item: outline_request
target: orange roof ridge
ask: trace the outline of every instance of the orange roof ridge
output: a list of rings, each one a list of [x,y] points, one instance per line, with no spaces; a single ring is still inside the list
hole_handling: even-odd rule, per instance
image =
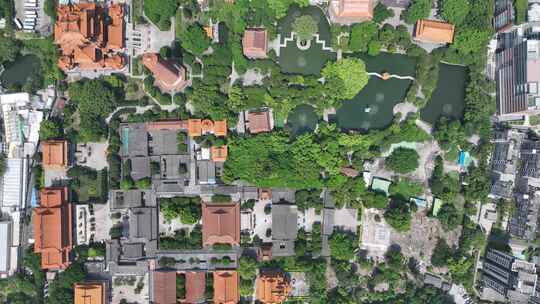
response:
[[[120,51],[124,45],[124,7],[120,4],[114,4],[109,7],[108,11],[97,3],[82,2],[75,4],[57,5],[57,17],[54,28],[54,40],[61,50],[61,54],[58,65],[64,72],[78,67],[82,69],[100,69],[107,68],[120,69],[125,65],[120,56],[113,54],[117,51]]]
[[[68,202],[68,187],[60,188],[46,188],[41,191],[41,198],[40,207],[33,208],[35,242],[34,247],[34,251],[41,254],[41,269],[64,269],[68,267],[70,263],[70,252],[72,248],[72,212],[70,204]]]
[[[218,203],[202,203],[202,218],[203,246],[210,246],[217,243],[224,243],[234,245],[240,245],[240,204],[236,203],[230,203],[226,204]]]
[[[74,304],[102,304],[106,303],[106,287],[104,282],[84,282],[80,283],[74,283]]]
[[[238,273],[235,271],[216,271],[213,273],[214,281],[214,303],[219,304],[235,304],[239,302],[240,298],[238,289],[239,281]]]
[[[432,43],[452,43],[454,34],[455,26],[452,24],[437,20],[420,19],[416,22],[414,40]]]

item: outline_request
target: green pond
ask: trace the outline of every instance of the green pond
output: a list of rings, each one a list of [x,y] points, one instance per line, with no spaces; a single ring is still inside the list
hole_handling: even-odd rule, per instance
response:
[[[339,109],[337,109],[336,118],[338,127],[344,129],[365,131],[371,129],[381,129],[390,125],[393,119],[393,109],[395,105],[403,100],[411,83],[411,80],[403,80],[395,79],[383,80],[373,75],[366,86],[351,100],[344,101]]]
[[[465,103],[464,99],[465,95],[465,89],[467,78],[467,72],[465,67],[440,63],[439,68],[439,76],[437,86],[432,95],[431,99],[421,111],[420,115],[421,119],[429,123],[434,124],[443,116],[453,119],[461,119],[463,115]]]
[[[327,50],[323,50],[323,45],[313,39],[310,41],[311,45],[307,50],[298,49],[296,40],[289,41],[286,46],[280,49],[279,62],[283,72],[293,74],[314,75],[318,75],[326,63],[331,60],[336,60],[335,53]],[[281,43],[284,43],[286,37],[289,37],[292,30],[292,24],[297,17],[304,15],[310,15],[318,24],[318,32],[320,40],[324,40],[327,47],[330,47],[330,26],[324,14],[320,8],[312,6],[301,8],[297,6],[293,6],[288,12],[287,16],[282,19],[278,25],[278,31],[281,35]]]
[[[35,73],[40,71],[40,61],[38,57],[33,55],[27,55],[18,57],[12,62],[4,63],[5,70],[0,76],[0,81],[3,87],[8,87],[15,84],[20,85],[24,85],[27,80]]]
[[[416,60],[412,57],[400,54],[395,54],[383,52],[376,56],[370,56],[364,53],[355,53],[346,57],[353,57],[362,59],[366,65],[366,70],[369,72],[373,72],[381,74],[384,72],[401,76],[410,76],[414,77],[416,68]]]
[[[315,129],[318,121],[318,117],[314,110],[314,108],[308,105],[299,105],[289,114],[287,122],[287,126],[290,128],[293,135],[296,136],[303,133],[309,132],[313,132]]]

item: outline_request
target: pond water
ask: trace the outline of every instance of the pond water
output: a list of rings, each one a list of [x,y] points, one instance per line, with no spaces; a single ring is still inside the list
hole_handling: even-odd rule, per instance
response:
[[[336,54],[322,50],[322,46],[319,44],[312,43],[311,47],[307,50],[301,50],[297,48],[295,42],[289,42],[287,47],[280,50],[279,62],[281,69],[284,73],[311,75],[319,75],[322,69],[328,61],[336,61]]]
[[[40,69],[40,61],[38,57],[33,55],[28,55],[24,56],[20,56],[15,59],[15,61],[6,63],[4,65],[5,70],[0,76],[0,81],[3,87],[8,87],[14,84],[20,85],[24,85],[27,80],[31,76],[35,73],[39,73]]]
[[[412,57],[407,56],[402,54],[395,54],[383,52],[376,56],[370,56],[364,53],[355,53],[346,57],[353,57],[362,59],[366,65],[366,70],[369,72],[375,72],[381,74],[384,72],[401,76],[410,76],[414,77],[416,68],[416,60]]]
[[[343,102],[341,107],[337,111],[336,115],[338,127],[344,129],[366,131],[370,129],[381,129],[390,125],[393,119],[393,109],[395,105],[403,100],[411,83],[410,80],[391,79],[385,80],[372,76],[366,86],[352,99]]]
[[[310,75],[318,75],[326,63],[330,60],[336,60],[336,54],[328,50],[323,50],[323,45],[312,39],[310,42],[311,46],[306,50],[302,50],[297,47],[296,40],[288,42],[286,46],[280,49],[279,62],[283,72],[288,73]],[[305,15],[310,15],[318,24],[318,32],[320,40],[324,40],[326,47],[330,47],[330,26],[324,14],[320,8],[312,6],[301,8],[294,6],[288,11],[288,15],[281,20],[278,25],[278,31],[281,35],[281,39],[280,43],[284,43],[285,38],[290,36],[292,29],[292,25],[296,18]]]
[[[427,104],[421,111],[421,119],[429,123],[434,124],[439,120],[441,116],[445,116],[451,119],[461,119],[463,115],[465,103],[464,99],[465,95],[465,87],[467,79],[467,72],[465,67],[440,63],[439,68],[439,76],[437,86],[430,100]]]
[[[304,104],[298,106],[289,114],[287,122],[287,126],[290,127],[292,134],[295,136],[308,132],[313,132],[315,129],[318,121],[318,117],[315,112],[313,107]]]

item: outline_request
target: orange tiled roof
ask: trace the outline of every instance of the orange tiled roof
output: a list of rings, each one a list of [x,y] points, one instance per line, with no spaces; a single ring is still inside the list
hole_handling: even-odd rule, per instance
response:
[[[205,134],[213,134],[217,136],[227,136],[227,124],[226,120],[219,120],[213,121],[209,119],[203,119],[205,120],[197,119],[189,119],[187,122],[187,127],[184,122],[181,127],[188,130],[188,136],[192,137],[196,137],[201,136]]]
[[[182,121],[175,120],[171,120],[173,121],[165,121],[149,122],[146,124],[146,128],[148,131],[157,130],[181,130],[183,126],[181,122]]]
[[[238,273],[235,271],[216,271],[213,273],[214,281],[214,304],[235,304],[239,302],[239,296],[238,287],[239,283],[238,278]]]
[[[207,36],[208,37],[211,39],[215,38],[213,37],[214,35],[213,30],[213,26],[209,25],[210,26],[205,26],[204,29]]]
[[[183,303],[199,303],[205,298],[206,284],[206,273],[199,271],[189,271],[185,273],[185,298]]]
[[[69,255],[72,248],[72,213],[70,205],[67,201],[67,187],[62,188],[46,188],[41,191],[41,206],[33,209],[34,225],[34,235],[36,240],[34,246],[34,252],[41,254],[41,269],[65,269],[70,263]]]
[[[211,157],[213,161],[218,162],[225,162],[227,158],[228,152],[227,146],[225,145],[219,147],[215,146],[212,146],[211,149]]]
[[[417,21],[415,29],[415,35],[414,39],[420,41],[434,43],[452,43],[454,34],[454,25],[449,23],[433,20],[421,19]]]
[[[67,140],[49,140],[42,142],[42,149],[43,165],[45,168],[58,167],[66,167],[68,164],[68,144]]]
[[[331,0],[329,6],[329,14],[332,21],[337,23],[346,24],[358,23],[372,19],[375,5],[375,0]]]
[[[197,137],[202,135],[201,123],[201,119],[189,119],[188,122],[188,136],[193,137]]]
[[[59,58],[58,66],[65,71],[71,70],[78,67],[82,69],[104,69],[108,68],[117,69],[121,69],[124,65],[123,57],[114,53],[123,48],[124,42],[124,8],[119,4],[114,4],[110,6],[107,13],[104,8],[94,3],[86,2],[81,2],[77,4],[58,5],[57,10],[57,19],[55,23],[54,34],[55,43],[60,46],[61,54]]]
[[[270,125],[270,121],[269,112],[267,111],[262,111],[260,112],[249,112],[248,115],[248,126],[250,133],[255,134],[264,132],[268,132],[271,130]]]
[[[218,120],[214,121],[214,134],[217,136],[227,136],[227,132],[228,128],[227,127],[227,121],[225,120]]]
[[[108,11],[111,18],[111,22],[108,26],[108,48],[115,49],[120,49],[124,47],[124,18],[123,20],[124,13],[124,9],[122,5],[118,4],[111,4]]]
[[[104,282],[85,282],[83,283],[78,283],[74,284],[74,304],[106,304],[106,287]]]
[[[210,246],[217,243],[224,243],[234,245],[239,245],[240,239],[240,208],[238,203],[223,204],[219,203],[215,204],[209,203],[202,203],[202,220],[203,246]]]
[[[154,53],[145,53],[142,57],[143,64],[151,71],[154,76],[156,81],[155,84],[163,91],[168,92],[181,90],[187,85],[185,68],[177,62],[170,60],[162,60],[158,54]]]
[[[213,121],[212,121],[208,119],[203,119],[201,123],[201,130],[202,134],[204,134],[213,133],[214,129],[214,125]]]
[[[268,46],[267,31],[264,29],[257,29],[251,28],[253,29],[247,29],[244,33],[243,40],[242,38],[243,51],[244,55],[249,58],[267,58],[266,52],[267,53]]]
[[[264,304],[276,304],[284,302],[288,297],[292,290],[292,288],[288,279],[283,273],[273,272],[262,273],[257,279],[256,282],[256,294],[257,300]]]
[[[154,272],[153,278],[154,302],[152,303],[159,304],[175,304],[177,295],[176,294],[176,272],[167,270],[158,270]]]

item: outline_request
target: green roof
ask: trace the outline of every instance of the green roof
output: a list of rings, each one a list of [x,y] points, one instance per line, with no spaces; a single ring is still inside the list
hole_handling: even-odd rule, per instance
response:
[[[435,198],[433,204],[433,211],[432,209],[433,216],[437,216],[437,215],[441,208],[443,204],[443,201],[437,198]]]
[[[389,186],[390,188],[391,181],[386,180],[381,178],[375,177],[372,182],[371,188],[372,190],[382,192],[388,195],[389,191]]]

